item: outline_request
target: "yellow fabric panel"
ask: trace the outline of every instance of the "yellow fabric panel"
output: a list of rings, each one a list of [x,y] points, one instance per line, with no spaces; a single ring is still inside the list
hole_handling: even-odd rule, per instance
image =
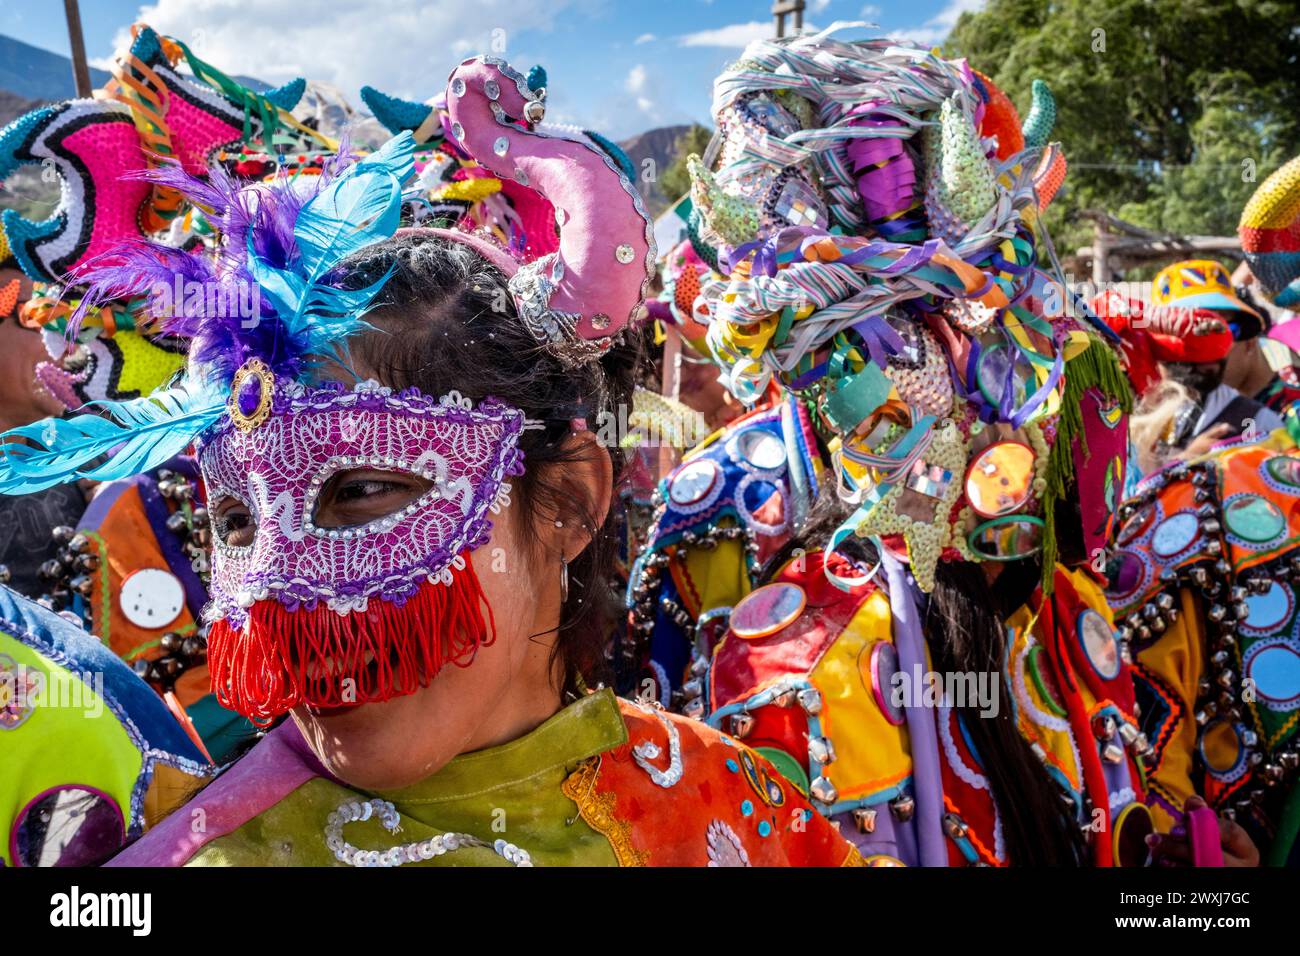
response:
[[[698,618],[701,613],[723,607],[730,608],[750,592],[752,586],[745,562],[744,542],[738,539],[720,540],[716,548],[710,549],[680,546],[675,549],[671,566],[684,605],[694,618]]]
[[[1157,641],[1136,655],[1138,664],[1162,680],[1182,703],[1186,715],[1171,731],[1162,749],[1158,741],[1151,741],[1160,751],[1159,766],[1147,772],[1148,786],[1175,806],[1181,807],[1185,799],[1196,791],[1191,778],[1194,752],[1197,746],[1198,728],[1193,718],[1198,683],[1205,666],[1204,656],[1205,636],[1200,616],[1202,612],[1198,599],[1190,589],[1184,588],[1179,591],[1180,614]],[[1151,810],[1158,830],[1167,831],[1176,823],[1160,805],[1152,805]]]
[[[833,742],[837,758],[825,771],[843,799],[869,795],[892,787],[911,774],[910,745],[906,725],[896,726],[889,722],[880,710],[871,688],[870,659],[873,646],[880,641],[892,642],[892,616],[887,596],[879,589],[866,600],[808,677],[823,695],[823,709],[820,715],[823,734]]]
[[[1009,663],[1013,692],[1016,698],[1018,727],[1023,737],[1031,743],[1038,743],[1048,755],[1050,760],[1065,776],[1076,791],[1082,789],[1081,770],[1068,718],[1052,713],[1030,674],[1028,660],[1033,646],[1041,644],[1038,620],[1027,607],[1021,607],[1008,619],[1008,626],[1012,629],[1013,641]]]

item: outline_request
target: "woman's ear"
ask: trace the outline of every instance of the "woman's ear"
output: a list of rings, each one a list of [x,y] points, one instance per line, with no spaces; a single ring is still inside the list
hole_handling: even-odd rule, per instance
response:
[[[555,551],[566,561],[570,561],[585,549],[604,522],[610,508],[613,494],[613,465],[609,451],[601,445],[596,433],[589,431],[572,433],[565,441],[565,457],[569,460],[557,467],[559,475],[557,483],[561,491],[560,510],[551,540]]]

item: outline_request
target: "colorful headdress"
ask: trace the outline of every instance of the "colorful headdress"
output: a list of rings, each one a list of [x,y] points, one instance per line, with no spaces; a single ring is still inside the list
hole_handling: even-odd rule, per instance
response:
[[[31,111],[0,130],[0,180],[24,164],[42,164],[60,177],[60,201],[50,217],[36,223],[9,209],[3,214],[3,235],[20,268],[38,284],[20,316],[25,325],[42,329],[51,360],[37,367],[37,380],[70,410],[94,400],[138,398],[172,377],[184,364],[185,342],[151,329],[142,299],[106,301],[89,310],[79,310],[78,274],[90,264],[104,261],[123,243],[151,238],[186,247],[201,244],[208,230],[201,214],[188,205],[176,190],[147,180],[148,170],[169,161],[199,176],[224,147],[256,139],[293,146],[312,131],[297,129],[287,111],[303,93],[302,79],[262,94],[253,93],[193,56],[184,44],[137,24],[131,46],[120,54],[112,80],[91,99],[74,99]],[[66,318],[78,310],[83,328],[70,331]],[[175,68],[184,58],[198,80],[185,77]],[[275,136],[282,127],[296,135]]]
[[[348,340],[369,328],[364,317],[388,276],[357,289],[340,267],[349,256],[396,234],[415,174],[413,137],[406,131],[354,165],[342,154],[314,177],[241,187],[218,166],[202,181],[171,165],[150,172],[150,183],[176,190],[203,210],[222,241],[219,254],[194,254],[158,243],[123,246],[90,271],[82,311],[102,300],[145,295],[163,330],[191,341],[186,376],[177,385],[133,402],[98,402],[103,414],[37,423],[0,435],[0,492],[18,494],[79,478],[113,479],[148,470],[196,442],[212,512],[230,499],[246,507],[258,529],[251,544],[237,546],[215,534],[208,657],[215,692],[222,703],[261,723],[300,703],[335,706],[387,699],[424,687],[446,663],[466,664],[495,631],[468,554],[488,540],[493,513],[509,495],[508,477],[521,474],[523,413],[488,397],[476,407],[455,393],[436,399],[411,388],[399,394],[374,382],[323,382],[326,366],[348,368]],[[627,237],[637,256],[650,256],[644,217],[627,178],[585,140],[537,128],[539,117],[506,65],[471,59],[453,73],[448,98],[458,133],[475,157],[482,148],[511,161],[563,214],[559,250],[543,258],[547,286],[515,283],[531,269],[482,236],[448,229],[428,232],[471,245],[510,276],[524,322],[540,327],[539,344],[569,361],[603,352],[622,323],[640,307],[640,282],[629,283],[611,239]],[[397,513],[358,527],[329,527],[316,516],[316,500],[332,475],[355,467],[397,471],[427,479],[430,489]],[[598,308],[612,317],[602,332],[591,321]],[[175,296],[175,286],[207,294]],[[498,97],[510,115],[493,116]]]
[[[1238,229],[1246,259],[1264,294],[1278,306],[1295,311],[1300,308],[1300,157],[1296,157],[1271,174],[1257,189],[1243,211]]]
[[[1258,311],[1241,300],[1233,289],[1229,275],[1224,265],[1212,260],[1185,260],[1173,264],[1160,271],[1152,282],[1152,305],[1161,309],[1206,309],[1224,312],[1239,312],[1248,314],[1258,321],[1263,321]]]
[[[1159,363],[1205,364],[1219,362],[1226,358],[1233,345],[1233,335],[1226,322],[1218,312],[1206,308],[1146,307],[1140,300],[1128,299],[1113,289],[1097,294],[1090,306],[1120,337],[1129,376],[1139,397],[1160,381]]]
[[[690,159],[700,241],[713,249],[726,279],[702,282],[711,322],[708,340],[738,396],[749,399],[773,377],[809,401],[833,453],[842,496],[860,507],[836,541],[853,530],[910,559],[916,582],[929,591],[939,559],[1008,561],[1042,552],[1048,584],[1055,555],[1052,502],[1064,495],[1085,438],[1081,396],[1095,388],[1108,417],[1132,402],[1116,356],[1103,340],[1114,336],[1067,288],[1038,269],[1035,256],[1046,240],[1039,215],[1065,174],[1060,148],[1047,142],[1052,104],[1045,84],[1035,84],[1035,109],[1023,127],[1005,95],[964,63],[886,41],[841,43],[824,34],[750,44],[739,63],[715,80],[713,110],[718,129],[708,163]]]

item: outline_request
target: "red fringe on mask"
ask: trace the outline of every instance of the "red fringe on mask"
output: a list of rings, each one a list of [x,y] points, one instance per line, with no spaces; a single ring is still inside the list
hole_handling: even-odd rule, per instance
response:
[[[314,610],[290,610],[273,598],[252,605],[245,628],[236,630],[223,620],[214,623],[209,630],[207,655],[214,693],[221,704],[262,727],[298,704],[333,707],[380,701],[406,695],[428,685],[446,663],[468,666],[478,648],[495,640],[495,622],[467,553],[464,569],[453,569],[453,584],[425,582],[401,607],[378,596],[371,597],[366,611],[341,614],[320,603]]]

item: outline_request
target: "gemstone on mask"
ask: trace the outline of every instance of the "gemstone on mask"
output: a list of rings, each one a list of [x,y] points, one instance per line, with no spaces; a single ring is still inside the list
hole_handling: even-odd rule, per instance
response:
[[[1001,441],[988,446],[975,457],[968,470],[965,482],[965,492],[970,505],[980,517],[990,518],[1020,510],[1029,499],[1033,484],[1035,455],[1028,445],[1014,441]]]
[[[261,400],[262,388],[260,380],[250,376],[242,382],[236,394],[236,404],[241,414],[250,417],[254,414]]]
[[[1146,578],[1146,566],[1139,554],[1132,551],[1118,551],[1107,564],[1108,593],[1118,599],[1131,594],[1141,587]]]
[[[1300,655],[1295,648],[1283,641],[1270,641],[1255,646],[1245,655],[1243,666],[1243,676],[1251,681],[1259,696],[1276,709],[1293,710],[1300,706]]]
[[[231,382],[231,394],[227,404],[227,409],[233,423],[242,431],[250,431],[263,423],[270,415],[275,385],[274,375],[266,364],[259,359],[254,358],[247,361],[234,375]]]
[[[1247,619],[1240,625],[1246,629],[1255,632],[1271,633],[1279,628],[1290,619],[1294,606],[1294,597],[1289,587],[1276,581],[1270,581],[1268,590],[1261,594],[1248,595],[1245,600],[1248,610]]]
[[[148,629],[167,627],[179,617],[185,606],[185,596],[183,586],[178,578],[167,570],[155,568],[145,568],[134,571],[122,581],[119,598],[120,609],[125,618],[136,626]]]

